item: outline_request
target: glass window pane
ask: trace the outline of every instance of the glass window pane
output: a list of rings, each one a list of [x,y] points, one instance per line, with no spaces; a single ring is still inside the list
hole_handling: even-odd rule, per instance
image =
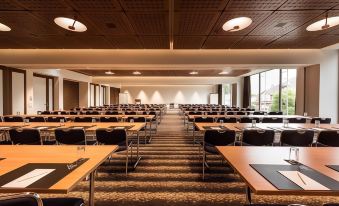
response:
[[[231,106],[231,85],[229,84],[225,84],[224,90],[225,92],[224,102],[225,100],[224,104],[227,106]]]
[[[281,107],[283,114],[287,115],[291,115],[295,114],[295,109],[296,89],[296,77],[297,73],[296,69],[282,69],[282,83],[281,94]]]
[[[259,74],[255,74],[255,75],[250,76],[251,95],[251,108],[256,109],[254,110],[259,110]]]
[[[280,69],[274,69],[269,71],[261,73],[260,74],[260,110],[263,111],[269,112],[274,111],[279,111],[279,86],[280,78],[279,80],[280,73]]]

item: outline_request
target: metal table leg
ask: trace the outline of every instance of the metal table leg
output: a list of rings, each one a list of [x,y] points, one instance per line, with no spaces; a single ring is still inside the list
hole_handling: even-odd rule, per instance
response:
[[[246,190],[246,204],[251,204],[251,190],[247,185]]]
[[[137,159],[134,165],[134,170],[136,168],[141,158],[141,156],[139,154],[139,144],[140,140],[139,135],[139,130],[137,133]]]
[[[90,182],[89,189],[89,206],[94,206],[94,185],[95,175],[95,171],[94,171],[90,173],[90,177],[89,184]]]

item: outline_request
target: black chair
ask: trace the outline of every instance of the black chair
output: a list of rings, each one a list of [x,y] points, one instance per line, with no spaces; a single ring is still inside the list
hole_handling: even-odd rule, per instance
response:
[[[93,122],[93,119],[96,119],[92,117],[84,117],[80,116],[82,117],[76,117],[74,118],[74,122]]]
[[[330,124],[331,122],[331,118],[325,118],[315,117],[317,118],[312,118],[311,121],[311,123],[315,123],[316,120],[320,121],[321,124]]]
[[[25,193],[21,194],[15,194],[3,196],[0,197],[0,205],[3,206],[85,206],[84,200],[80,198],[40,198],[39,194],[33,193]]]
[[[214,122],[214,118],[210,117],[196,117],[195,119],[194,117],[194,122],[198,122],[213,123]]]
[[[208,166],[206,156],[207,158],[206,153],[217,154],[218,154],[218,152],[215,147],[215,146],[219,146],[234,145],[235,141],[236,134],[234,130],[207,130],[204,135],[204,140],[201,146],[202,146],[203,150],[203,178],[204,180],[205,170],[205,166],[209,167]]]
[[[118,115],[119,114],[118,111],[107,111],[106,110],[105,115]]]
[[[218,115],[218,112],[214,111],[210,112],[207,112],[208,115]]]
[[[35,117],[37,116],[29,116],[24,119],[28,119],[29,122],[45,122],[45,118],[41,116]]]
[[[310,130],[285,130],[281,132],[280,143],[281,145],[300,146],[309,146],[312,144],[314,135],[314,131]]]
[[[268,117],[266,117],[262,119],[262,123],[283,123],[283,118]]]
[[[16,144],[25,145],[41,145],[42,143],[39,130],[37,129],[26,128],[22,129],[14,129],[14,128],[9,130],[9,135],[11,140],[13,144],[18,145]]]
[[[242,138],[241,145],[245,146],[249,146],[253,145],[254,146],[258,146],[273,145],[274,138],[274,134],[275,134],[273,130],[244,130],[242,136]]]
[[[236,112],[236,115],[246,115],[248,113],[245,112],[240,111]]]
[[[131,158],[131,162],[133,158],[133,145],[132,147],[133,142],[128,140],[126,131],[121,129],[115,129],[117,130],[111,129],[105,129],[101,128],[96,130],[96,134],[97,140],[99,144],[110,145],[118,145],[118,150],[115,152],[126,151],[126,176],[128,172],[128,160],[129,162],[128,154],[129,148],[131,152],[131,154],[130,152]]]
[[[118,118],[116,117],[111,117],[103,116],[101,117],[100,118],[100,122],[118,122]]]
[[[233,117],[221,117],[217,119],[217,122],[220,122],[222,119],[223,123],[237,123],[237,118]]]
[[[20,116],[5,116],[4,119],[5,122],[24,122],[24,118]]]
[[[255,111],[254,110],[253,115],[265,115],[265,112],[261,111]]]
[[[136,115],[136,112],[132,111],[127,111],[126,110],[125,115]]]
[[[295,117],[297,118],[288,118],[289,123],[304,123],[302,124],[306,123],[306,118],[299,118]]]
[[[70,111],[69,114],[72,115],[78,115],[79,113],[79,111]]]
[[[52,113],[49,111],[42,111],[41,114],[44,115],[48,115]]]
[[[324,130],[326,131],[321,131],[318,136],[317,141],[317,146],[326,146],[335,147],[339,147],[339,131],[329,130]]]
[[[229,111],[225,114],[230,115],[237,115],[237,112],[235,111]]]
[[[84,114],[89,115],[99,115],[99,112],[97,111],[86,111],[86,113]]]
[[[339,206],[339,203],[325,203],[327,204],[323,204],[323,206]]]
[[[127,122],[133,122],[131,121],[136,122],[146,123],[146,118],[144,117],[133,117],[131,116],[127,118]],[[143,127],[140,131],[144,132],[145,144],[147,143],[147,139],[146,128],[146,124],[145,127]]]
[[[85,145],[87,144],[86,139],[86,137],[84,129],[76,129],[62,128],[58,128],[56,129],[55,130],[55,137],[58,143],[62,144],[77,145]]]
[[[240,119],[240,123],[252,123],[253,120],[257,121],[255,122],[258,123],[260,122],[260,119],[257,117],[241,117]]]
[[[62,119],[65,123],[67,121],[65,117],[59,116],[52,116],[54,117],[49,117],[47,118],[47,122],[62,122]]]
[[[279,111],[277,112],[269,112],[268,115],[283,115],[283,112]]]

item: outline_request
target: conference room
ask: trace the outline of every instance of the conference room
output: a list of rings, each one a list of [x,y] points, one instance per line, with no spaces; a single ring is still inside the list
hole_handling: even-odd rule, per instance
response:
[[[84,0],[0,0],[0,206],[112,206],[154,206],[219,205],[238,206],[339,206],[339,0]]]

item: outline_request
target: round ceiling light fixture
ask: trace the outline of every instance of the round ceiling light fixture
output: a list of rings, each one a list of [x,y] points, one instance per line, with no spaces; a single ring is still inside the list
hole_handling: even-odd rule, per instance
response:
[[[308,31],[318,31],[325,30],[332,27],[339,25],[339,16],[332,17],[328,18],[328,14],[326,14],[326,18],[316,22],[310,25],[305,29]]]
[[[197,75],[199,73],[197,71],[193,71],[188,74],[192,75]]]
[[[111,71],[106,71],[105,74],[110,75],[114,75],[115,73],[110,70]]]
[[[224,23],[223,27],[222,27],[224,31],[230,32],[234,32],[242,30],[246,28],[252,24],[252,19],[248,17],[239,17],[230,20],[225,23]]]
[[[137,71],[135,71],[134,70],[133,75],[141,75],[141,72]]]
[[[11,28],[4,24],[0,23],[0,31],[2,31],[6,32],[11,31]]]
[[[59,26],[67,30],[75,32],[85,32],[87,29],[87,27],[83,24],[75,19],[68,18],[64,17],[58,17],[54,19],[54,22]]]

